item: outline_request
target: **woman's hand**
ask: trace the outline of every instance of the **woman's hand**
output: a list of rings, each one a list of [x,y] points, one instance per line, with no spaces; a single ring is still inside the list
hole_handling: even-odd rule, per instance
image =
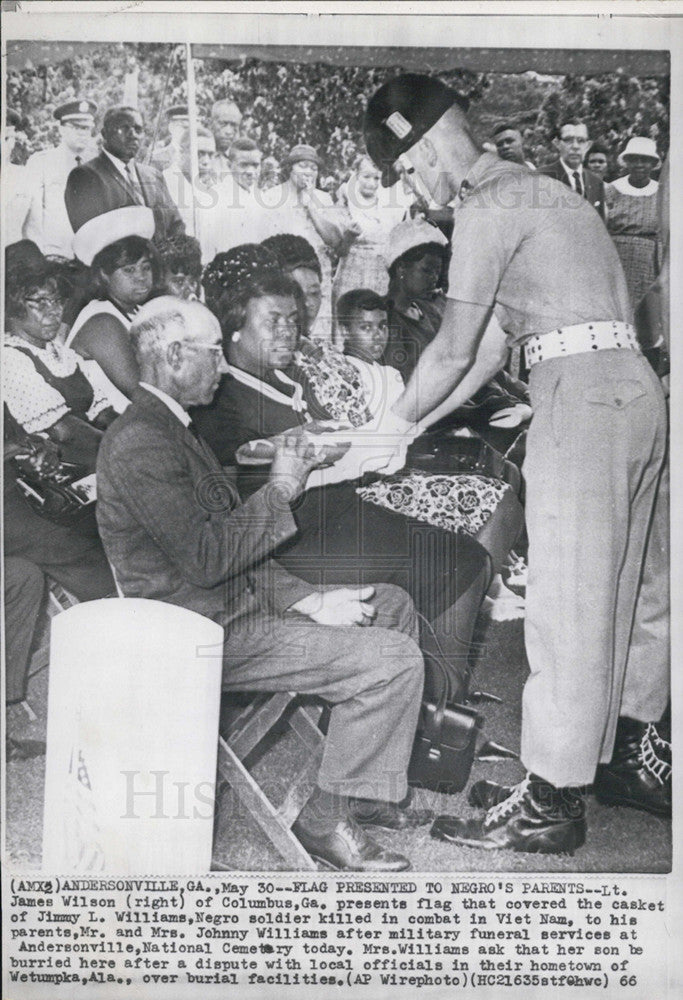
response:
[[[63,417],[48,430],[51,439],[58,444],[62,460],[83,466],[88,473],[95,471],[97,453],[103,433],[79,417],[69,413]]]
[[[299,189],[299,200],[302,205],[307,208],[315,201],[314,186],[314,182],[306,178],[305,186]]]
[[[60,457],[59,450],[53,442],[41,440],[36,444],[34,452],[28,456],[29,463],[40,475],[49,476],[53,475],[60,469]]]
[[[110,406],[101,411],[92,422],[95,427],[100,430],[105,431],[110,425],[119,415],[114,408]]]
[[[345,256],[349,251],[352,246],[360,236],[362,231],[359,225],[354,222],[343,230],[338,252],[341,257]]]
[[[40,475],[48,477],[54,475],[60,469],[60,459],[59,450],[54,443],[32,435],[26,442],[26,447],[18,444],[13,454],[23,464],[27,465]]]

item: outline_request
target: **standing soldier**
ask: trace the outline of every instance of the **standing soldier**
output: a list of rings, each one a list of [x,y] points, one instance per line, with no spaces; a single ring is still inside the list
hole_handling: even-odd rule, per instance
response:
[[[73,230],[68,218],[64,198],[66,182],[71,170],[92,158],[97,152],[93,138],[93,133],[97,108],[92,101],[79,99],[67,102],[54,110],[54,117],[59,121],[61,138],[58,146],[35,152],[26,163],[28,189],[30,193],[30,206],[24,226],[23,235],[37,244],[45,255],[57,255],[68,258],[73,258],[72,240]]]
[[[523,345],[529,367],[532,416],[525,466],[529,555],[525,637],[530,673],[523,695],[521,756],[528,778],[513,788],[480,781],[470,801],[487,809],[483,818],[467,821],[446,817],[433,834],[464,845],[548,853],[571,852],[585,841],[584,786],[592,784],[600,803],[635,807],[664,817],[671,814],[671,749],[655,726],[668,702],[669,670],[657,633],[646,629],[648,609],[659,606],[668,577],[664,548],[647,543],[666,445],[666,410],[661,384],[640,351],[633,327],[624,273],[604,223],[585,199],[558,180],[480,150],[472,135],[461,97],[434,77],[406,74],[387,82],[369,101],[365,121],[366,146],[379,168],[399,160],[418,175],[438,205],[456,201],[447,305],[440,331],[426,348],[404,392],[379,430],[409,431],[410,425],[429,413],[429,423],[463,403],[504,365],[510,346]]]

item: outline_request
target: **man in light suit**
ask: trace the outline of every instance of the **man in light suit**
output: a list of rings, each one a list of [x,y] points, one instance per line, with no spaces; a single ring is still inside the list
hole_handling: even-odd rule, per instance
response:
[[[338,869],[394,872],[410,866],[406,858],[383,848],[368,837],[360,823],[397,829],[429,822],[431,813],[399,807],[407,792],[406,771],[415,732],[423,682],[423,666],[410,598],[397,587],[315,590],[268,558],[270,551],[297,531],[289,504],[302,490],[310,469],[321,463],[304,431],[299,429],[277,446],[268,483],[242,504],[210,448],[192,432],[188,407],[210,403],[225,367],[218,321],[202,304],[162,296],[140,308],[130,333],[141,371],[141,382],[129,408],[104,439],[98,457],[98,520],[102,540],[124,595],[172,602],[212,618],[224,628],[223,690],[294,691],[321,695],[333,705],[316,790],[297,820],[295,833],[311,854]]]
[[[102,152],[96,157],[71,171],[67,180],[65,195],[66,209],[74,232],[93,217],[115,209],[136,205],[145,205],[153,210],[155,221],[155,240],[185,233],[185,227],[161,174],[156,169],[134,161],[139,150],[143,129],[142,119],[138,111],[131,107],[119,106],[107,110],[102,125]]]
[[[570,119],[560,124],[554,139],[554,145],[559,155],[559,159],[540,171],[559,180],[581,195],[593,205],[604,220],[606,216],[605,207],[605,187],[601,178],[583,166],[583,160],[590,143],[586,124],[577,119]]]
[[[23,229],[23,237],[34,241],[45,255],[56,255],[68,258],[73,258],[73,231],[66,212],[64,195],[67,179],[73,169],[92,159],[97,151],[92,135],[94,130],[97,107],[91,100],[74,99],[57,107],[53,114],[59,125],[61,138],[58,146],[37,151],[28,160],[26,166],[26,178],[31,200],[28,214]]]

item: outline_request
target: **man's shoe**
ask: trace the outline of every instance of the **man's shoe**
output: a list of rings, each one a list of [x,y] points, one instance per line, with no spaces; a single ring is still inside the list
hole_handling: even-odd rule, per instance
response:
[[[476,808],[481,808],[487,811],[507,799],[515,789],[516,786],[507,786],[488,780],[479,780],[471,785],[468,795],[468,804]]]
[[[408,807],[402,808],[400,804],[387,801],[349,798],[349,811],[355,822],[361,826],[375,826],[389,830],[402,830],[415,828],[426,825],[434,820],[434,811],[427,809],[415,809]]]
[[[331,832],[321,835],[312,833],[297,823],[293,824],[292,831],[311,856],[317,861],[332,869],[345,871],[390,872],[404,871],[410,868],[410,861],[400,854],[386,850],[368,836],[362,828],[351,818],[341,820]]]
[[[449,816],[438,816],[429,834],[436,839],[489,850],[504,849],[527,853],[572,853],[585,842],[585,806],[581,790],[572,788],[559,789],[534,776],[515,786],[507,797],[491,807],[482,819],[464,820]]]
[[[646,811],[658,816],[671,817],[671,744],[661,736],[653,723],[645,723],[625,717],[619,717],[614,752],[610,763],[598,765],[593,787],[596,797],[601,804],[613,806],[628,806]]]

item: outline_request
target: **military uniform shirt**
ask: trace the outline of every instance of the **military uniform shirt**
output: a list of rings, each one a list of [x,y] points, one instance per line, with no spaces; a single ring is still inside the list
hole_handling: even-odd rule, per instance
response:
[[[487,153],[479,158],[463,182],[460,205],[455,209],[448,298],[492,307],[508,338],[509,347],[520,344],[534,334],[543,334],[562,327],[603,320],[632,322],[629,298],[621,264],[609,234],[592,206],[560,181]]]

